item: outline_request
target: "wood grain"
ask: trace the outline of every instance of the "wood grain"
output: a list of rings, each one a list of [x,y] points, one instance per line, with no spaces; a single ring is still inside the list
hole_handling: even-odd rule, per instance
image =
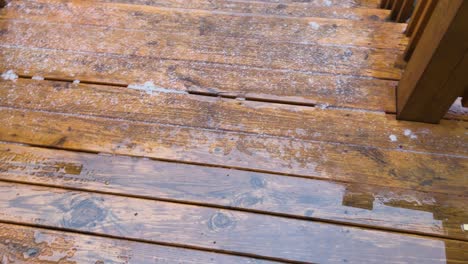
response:
[[[349,182],[362,183],[427,190],[466,195],[467,191],[466,170],[468,165],[465,157],[445,156],[359,146],[307,141],[288,138],[283,138],[221,130],[207,129],[114,119],[18,110],[1,108],[0,116],[4,122],[0,131],[0,140],[17,142],[65,149],[148,157],[160,159],[262,171]]]
[[[133,30],[141,30],[150,35],[156,31],[160,33],[174,33],[191,37],[206,36],[227,37],[240,39],[251,38],[271,42],[286,42],[306,44],[314,43],[327,45],[331,44],[360,46],[374,48],[386,48],[404,50],[407,44],[407,38],[402,34],[406,25],[392,23],[372,22],[367,22],[338,19],[325,19],[312,17],[298,18],[237,14],[219,11],[215,12],[192,10],[166,9],[130,5],[114,4],[98,4],[91,2],[85,2],[61,4],[43,0],[38,3],[22,2],[13,3],[1,17],[13,21],[53,23],[106,27],[107,31],[111,28]],[[334,12],[327,10],[330,14]]]
[[[193,203],[211,206],[221,206],[227,208],[236,208],[270,214],[272,213],[294,217],[381,228],[467,240],[468,236],[460,227],[468,216],[465,197],[441,194],[421,192],[404,189],[373,186],[362,183],[350,184],[227,169],[157,161],[140,158],[90,154],[30,147],[10,144],[0,144],[0,179],[31,184],[38,184],[114,194]]]
[[[132,56],[168,60],[177,60],[246,66],[277,69],[283,69],[312,72],[355,75],[389,79],[399,79],[402,71],[393,66],[398,57],[399,52],[387,49],[372,49],[365,47],[272,42],[266,42],[261,39],[241,39],[229,37],[205,36],[190,36],[166,33],[150,34],[145,31],[109,28],[104,31],[102,27],[79,25],[24,22],[11,20],[0,20],[0,41],[4,45],[61,50],[99,54],[106,54],[130,57]]]
[[[70,83],[21,79],[15,82],[7,81],[0,81],[0,105],[4,106],[73,114],[80,114],[147,122],[260,134],[308,140],[342,143],[390,149],[405,150],[468,156],[468,137],[465,133],[468,123],[455,121],[444,121],[441,126],[396,121],[394,116],[381,113],[358,111],[352,112],[346,109],[328,109],[324,107],[307,107],[228,99],[176,93],[169,88],[163,92],[154,91],[152,95],[145,92],[127,88],[84,84],[76,85]],[[398,138],[392,141],[392,135]],[[339,122],[340,126],[335,125]]]
[[[127,57],[51,50],[8,47],[0,44],[0,72],[12,69],[20,75],[32,76],[36,75],[51,78],[97,82],[125,85],[136,83],[142,84],[151,80],[159,86],[179,90],[197,92],[205,94],[292,103],[307,104],[320,104],[391,112],[396,113],[395,88],[398,82],[348,76],[339,76],[328,74],[317,74],[286,70],[277,70],[225,65],[178,61],[163,61],[140,57]]]
[[[0,183],[0,220],[21,223],[38,224],[45,226],[129,238],[203,248],[209,250],[243,253],[294,261],[332,263],[374,261],[382,263],[407,262],[411,260],[423,261],[427,263],[446,261],[444,260],[466,262],[468,243],[451,241],[445,244],[446,240],[398,234],[292,219],[188,205],[152,201],[109,195],[95,194],[43,187],[5,183]]]
[[[264,7],[273,4],[276,9],[278,4],[287,5],[293,5],[298,7],[307,8],[333,7],[352,8],[362,7],[369,8],[378,8],[378,0],[341,0],[319,1],[307,1],[287,0],[283,1],[275,0],[271,1],[259,0],[255,1],[237,0],[176,0],[172,1],[162,0],[102,0],[99,2],[108,2],[119,3],[138,4],[152,6],[181,7],[185,8],[206,9],[211,10],[231,8],[236,5],[244,6],[247,4],[255,3]]]
[[[111,21],[118,21],[121,19],[120,15],[125,16],[134,21],[141,21],[139,15],[147,16],[155,12],[163,14],[168,11],[182,11],[197,14],[226,14],[253,17],[271,16],[280,17],[334,18],[339,19],[367,21],[385,21],[389,14],[389,11],[380,9],[370,8],[354,8],[335,6],[318,6],[309,4],[305,5],[300,3],[271,3],[252,1],[212,1],[212,6],[202,5],[197,6],[203,9],[195,9],[197,5],[191,5],[190,1],[184,1],[184,4],[178,4],[177,1],[168,1],[161,5],[130,4],[123,1],[112,3],[103,1],[81,2],[66,0],[24,0],[13,2],[9,7],[8,11],[3,14],[9,17],[18,11],[23,14],[28,13],[28,17],[41,15],[50,19],[55,19],[50,16],[51,12],[59,16],[59,20],[64,17],[71,19],[75,19],[76,14],[83,19],[83,14],[77,14],[77,10],[86,11],[92,11],[92,14],[87,12],[87,19],[93,20],[106,23],[103,19],[99,19],[97,15],[105,14],[112,10],[112,15],[106,18]],[[130,11],[137,16],[129,16],[124,10]],[[196,1],[199,5],[202,1]],[[131,26],[133,25],[123,24],[125,26]],[[24,10],[15,10],[18,8]]]
[[[139,263],[143,264],[158,263],[182,263],[186,264],[191,263],[273,263],[273,262],[257,259],[194,250],[181,248],[171,247],[125,240],[106,238],[60,231],[61,232],[39,228],[35,228],[11,224],[0,223],[0,259],[5,263],[64,263],[68,264],[77,263]]]

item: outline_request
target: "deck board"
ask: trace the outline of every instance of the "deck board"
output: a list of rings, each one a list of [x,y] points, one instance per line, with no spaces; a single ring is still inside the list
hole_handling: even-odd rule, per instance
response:
[[[401,70],[393,66],[397,60],[399,53],[389,49],[372,48],[352,46],[270,42],[266,42],[260,39],[241,39],[229,37],[204,36],[191,36],[164,33],[150,34],[148,32],[113,28],[105,30],[100,27],[82,25],[41,23],[26,22],[13,20],[0,20],[0,29],[3,33],[0,37],[0,42],[4,45],[82,52],[96,54],[104,54],[141,57],[157,60],[177,60],[257,67],[276,69],[285,69],[314,72],[352,75],[391,79],[400,79]]]
[[[442,192],[463,195],[467,194],[466,170],[468,161],[465,157],[437,155],[348,145],[309,141],[211,129],[207,129],[114,119],[107,118],[12,109],[0,107],[0,117],[5,121],[0,132],[0,140],[24,143],[33,145],[99,153],[105,153],[138,156],[191,163],[287,174],[313,178],[330,179],[348,182],[360,182],[388,186],[404,186],[419,190],[438,189]]]
[[[109,4],[97,6],[90,2],[85,2],[74,5],[72,9],[68,4],[54,4],[49,0],[37,3],[23,2],[14,2],[7,12],[1,17],[13,21],[67,24],[104,27],[108,30],[113,29],[137,30],[147,32],[169,33],[194,37],[205,36],[228,37],[242,39],[260,39],[267,42],[283,42],[307,44],[313,44],[359,46],[374,48],[384,48],[404,50],[409,41],[402,33],[405,29],[405,24],[388,23],[363,21],[353,21],[346,19],[317,18],[317,17],[298,18],[254,15],[248,15],[244,13],[214,12],[199,10],[195,11],[191,10],[166,9],[120,4]],[[357,32],[355,28],[361,28]]]
[[[96,192],[109,193],[151,199],[193,203],[200,205],[239,209],[291,217],[350,224],[438,236],[468,241],[468,236],[460,227],[468,216],[464,198],[457,195],[440,194],[435,191],[421,192],[406,189],[374,186],[362,183],[347,184],[340,182],[323,181],[248,171],[192,165],[121,156],[101,155],[22,146],[11,144],[0,144],[0,179],[29,184],[37,184]]]
[[[108,263],[133,263],[148,264],[157,262],[160,263],[227,263],[231,264],[238,263],[263,263],[267,264],[276,262],[237,256],[180,248],[137,242],[120,239],[107,238],[73,233],[60,231],[52,231],[47,229],[27,227],[18,225],[0,223],[0,258],[7,263]]]
[[[85,1],[63,0],[17,0],[0,10],[0,73],[4,73],[0,85],[0,262],[37,263],[155,263],[268,263],[276,261],[291,263],[414,263],[468,263],[467,203],[468,191],[468,120],[463,109],[455,105],[440,125],[395,121],[395,90],[401,75],[399,57],[408,41],[403,32],[407,24],[386,22],[390,10],[378,9],[379,0],[105,0]]]
[[[468,155],[468,135],[464,134],[468,127],[468,123],[445,120],[442,125],[431,125],[419,123],[397,121],[394,116],[371,112],[340,109],[286,105],[251,101],[247,100],[243,101],[225,98],[217,98],[187,94],[181,94],[169,88],[153,87],[142,90],[119,87],[80,84],[76,85],[62,82],[20,80],[16,82],[0,81],[0,106],[73,114],[78,114],[153,123],[238,132],[243,132],[313,141],[330,142],[394,150],[403,150],[464,156]],[[398,140],[391,140],[394,135]],[[339,122],[341,126],[335,126]]]
[[[202,248],[208,250],[251,254],[259,257],[290,261],[323,263],[361,262],[366,261],[385,263],[406,262],[417,259],[427,262],[450,261],[466,257],[468,243],[439,239],[360,229],[316,222],[282,218],[229,210],[212,209],[212,208],[153,201],[124,197],[71,191],[53,188],[7,183],[0,183],[0,195],[1,220],[40,225],[114,236]],[[330,253],[328,248],[340,248]],[[447,257],[446,250],[451,252]],[[272,230],[276,231],[272,238]],[[401,254],[393,254],[396,250]]]

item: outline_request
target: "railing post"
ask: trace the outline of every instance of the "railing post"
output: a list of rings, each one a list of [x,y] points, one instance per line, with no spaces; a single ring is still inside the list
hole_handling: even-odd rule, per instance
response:
[[[464,94],[468,85],[468,0],[439,0],[429,21],[423,32],[399,84],[397,92],[397,119],[433,123],[438,123],[456,99]]]

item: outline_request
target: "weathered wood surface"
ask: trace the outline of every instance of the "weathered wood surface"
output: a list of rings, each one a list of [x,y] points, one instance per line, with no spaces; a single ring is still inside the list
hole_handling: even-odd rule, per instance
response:
[[[0,68],[2,72],[13,68],[19,75],[30,76],[35,75],[59,79],[88,81],[124,85],[135,83],[144,83],[151,80],[159,86],[177,90],[196,92],[213,95],[247,98],[258,100],[270,100],[280,102],[306,104],[318,104],[392,112],[396,113],[395,98],[395,88],[398,82],[347,76],[338,76],[330,74],[318,74],[284,70],[278,70],[244,67],[232,65],[209,64],[201,62],[163,61],[140,57],[129,57],[50,50],[8,47],[0,45]]]
[[[229,208],[237,208],[270,214],[275,214],[308,219],[313,219],[395,230],[468,240],[468,236],[461,228],[468,215],[465,198],[454,195],[437,194],[433,192],[420,192],[397,188],[386,188],[362,184],[348,184],[236,170],[157,161],[139,158],[90,154],[38,148],[9,144],[0,144],[0,179],[9,181],[69,188],[86,191],[101,192],[152,199],[168,200]]]
[[[42,226],[107,235],[200,248],[217,251],[250,254],[262,257],[296,261],[325,263],[362,262],[366,261],[384,263],[408,262],[412,260],[428,263],[438,263],[446,260],[467,262],[468,243],[370,230],[322,223],[234,211],[124,197],[71,191],[46,187],[6,183],[0,183],[0,220],[28,224],[38,224]]]
[[[197,14],[225,14],[256,18],[265,16],[284,17],[332,18],[339,19],[367,21],[385,21],[390,12],[386,10],[371,8],[354,8],[334,6],[314,6],[297,3],[270,3],[251,1],[213,1],[211,6],[201,5],[197,6],[189,5],[189,1],[185,1],[182,5],[176,1],[168,1],[161,5],[147,5],[146,3],[136,4],[132,4],[122,1],[113,3],[104,1],[100,1],[98,9],[95,0],[94,3],[65,0],[22,0],[11,3],[9,7],[9,12],[5,14],[9,17],[18,11],[23,15],[28,11],[27,17],[43,16],[50,20],[55,18],[51,17],[51,13],[60,17],[56,18],[60,21],[65,17],[75,19],[74,22],[83,21],[84,14],[76,13],[80,10],[86,12],[86,16],[87,22],[94,21],[100,23],[108,23],[98,16],[111,12],[112,16],[106,17],[110,21],[120,21],[124,16],[133,22],[140,21],[139,25],[147,24],[141,16],[154,21],[154,13],[164,14],[169,11],[179,13],[175,11]],[[127,27],[132,25],[121,23],[117,24]],[[215,8],[213,4],[219,4]],[[23,10],[13,10],[19,8]],[[77,19],[75,15],[82,19]],[[137,16],[129,16],[133,14]]]
[[[246,66],[277,69],[283,69],[312,72],[355,75],[391,79],[399,79],[402,71],[393,66],[400,52],[388,49],[373,49],[365,47],[274,42],[266,42],[260,39],[241,39],[229,37],[205,36],[193,36],[165,33],[151,34],[145,31],[111,28],[105,30],[101,27],[80,25],[27,22],[11,20],[0,20],[0,42],[4,45],[61,50],[99,54],[106,54],[129,57],[143,57],[160,60],[177,60]]]
[[[0,260],[4,263],[64,263],[68,264],[77,263],[139,263],[144,264],[159,263],[277,263],[263,260],[209,252],[137,242],[86,235],[60,231],[54,231],[11,224],[0,223]]]
[[[467,157],[446,156],[360,146],[308,141],[213,129],[207,129],[114,119],[29,111],[1,108],[0,116],[4,122],[0,131],[0,140],[17,142],[68,149],[148,157],[169,160],[271,172],[342,181],[392,186],[408,186],[419,190],[438,189],[442,192],[454,193],[466,195],[466,177]]]
[[[228,9],[238,6],[244,6],[248,4],[254,3],[262,6],[262,8],[273,6],[277,8],[278,5],[291,5],[304,8],[337,7],[348,8],[364,7],[369,8],[377,8],[379,5],[378,0],[338,0],[314,1],[280,0],[274,0],[270,1],[260,0],[255,1],[243,0],[177,0],[173,1],[163,0],[100,0],[100,2],[108,2],[121,3],[136,4],[154,6],[178,7],[213,10],[222,9]]]
[[[346,109],[327,109],[228,99],[178,93],[172,90],[159,87],[151,88],[145,92],[124,87],[115,87],[98,85],[74,84],[62,82],[40,81],[23,79],[15,81],[0,81],[0,106],[22,108],[63,113],[88,115],[164,124],[242,132],[317,141],[332,142],[400,150],[404,150],[468,156],[468,136],[464,133],[468,127],[468,122],[444,121],[441,126],[396,121],[394,116],[381,113],[358,111],[350,111]],[[335,125],[339,122],[340,126]]]
[[[77,25],[106,27],[106,30],[115,29],[138,30],[150,35],[156,33],[168,33],[193,37],[206,36],[237,38],[239,43],[247,39],[259,39],[269,42],[286,42],[306,44],[343,45],[361,46],[372,48],[387,48],[404,50],[407,44],[407,38],[402,34],[406,25],[391,23],[354,21],[339,19],[326,19],[310,17],[306,18],[296,18],[235,14],[219,11],[215,13],[208,11],[181,10],[154,8],[144,6],[105,4],[100,6],[92,2],[87,2],[72,4],[55,4],[42,0],[42,3],[18,2],[10,5],[2,17],[12,21],[54,23],[47,27],[56,27],[59,31],[61,26],[55,23]],[[77,36],[73,41],[80,42]],[[80,35],[75,29],[76,36]]]

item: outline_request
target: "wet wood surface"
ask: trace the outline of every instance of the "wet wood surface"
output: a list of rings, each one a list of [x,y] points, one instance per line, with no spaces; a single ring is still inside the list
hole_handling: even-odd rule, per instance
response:
[[[45,187],[6,183],[0,183],[0,216],[5,220],[20,223],[39,224],[46,227],[55,227],[116,236],[195,247],[211,250],[236,253],[240,252],[282,260],[337,263],[348,262],[378,261],[386,263],[407,262],[413,259],[423,259],[428,262],[451,261],[460,260],[465,262],[468,243],[462,242],[447,241],[440,239],[406,235],[299,220],[236,211],[131,198],[118,196],[79,192]],[[393,254],[396,250],[401,254]],[[446,256],[446,250],[451,254]]]
[[[350,182],[364,182],[372,184],[392,186],[409,186],[420,190],[435,189],[445,192],[466,195],[466,175],[467,161],[466,157],[449,156],[380,149],[360,146],[292,139],[254,134],[234,132],[212,129],[206,129],[96,117],[83,116],[0,108],[0,117],[5,120],[0,131],[0,140],[17,142],[41,146],[84,151],[148,157],[166,160],[179,161],[205,165],[211,165],[296,175],[306,177],[328,179]]]
[[[318,0],[312,1],[280,0],[110,0],[88,1],[56,0],[17,0],[0,10],[0,224],[0,263],[267,263],[277,261],[292,263],[468,263],[467,209],[468,183],[468,123],[462,107],[454,108],[439,125],[395,121],[395,90],[402,71],[394,66],[408,41],[403,32],[407,25],[386,21],[390,11],[381,9],[377,0]]]
[[[445,154],[468,155],[468,135],[464,134],[468,127],[468,122],[447,121],[441,126],[397,121],[394,116],[378,113],[321,107],[309,107],[237,100],[226,98],[217,98],[180,93],[179,91],[161,87],[149,87],[145,90],[106,86],[30,80],[19,80],[13,83],[9,81],[0,81],[0,106],[73,114],[78,114],[111,118],[121,118],[127,120],[192,127],[292,138],[310,141],[336,142],[371,147]],[[340,126],[336,126],[336,122],[341,122]],[[392,141],[392,135],[397,139]]]
[[[464,240],[468,240],[467,234],[460,228],[468,216],[468,210],[465,205],[466,199],[457,195],[437,194],[433,192],[420,192],[407,189],[372,186],[363,183],[351,184],[315,180],[230,169],[181,164],[121,156],[99,155],[28,147],[10,144],[0,144],[0,179],[25,183],[31,183],[89,191],[109,193],[153,199],[195,203],[203,205],[245,209],[300,218],[349,223],[371,227],[375,226],[409,232],[415,232]]]
[[[261,263],[278,263],[263,260],[209,252],[144,243],[118,239],[106,238],[60,231],[55,231],[44,229],[2,223],[0,226],[0,258],[3,263],[64,263],[68,264],[79,263],[139,263],[143,264],[150,263]]]

